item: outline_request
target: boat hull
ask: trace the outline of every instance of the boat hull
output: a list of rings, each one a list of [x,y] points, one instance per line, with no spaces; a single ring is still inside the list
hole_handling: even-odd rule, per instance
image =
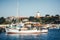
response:
[[[17,29],[6,29],[6,33],[9,34],[35,34],[46,33],[49,31],[47,30],[23,30],[25,31],[21,30],[20,31]]]
[[[29,30],[21,31],[14,29],[6,29],[6,33],[9,34],[40,34],[40,30]]]
[[[38,32],[29,32],[25,31],[27,32],[21,31],[19,32],[7,32],[7,34],[40,34],[39,30]]]
[[[48,31],[48,29],[44,30],[41,30],[41,33],[47,33]]]

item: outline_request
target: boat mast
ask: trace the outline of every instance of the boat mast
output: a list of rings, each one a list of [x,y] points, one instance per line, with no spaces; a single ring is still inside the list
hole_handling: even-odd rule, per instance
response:
[[[16,13],[17,17],[17,21],[15,22],[19,23],[19,0],[17,0],[17,15]]]
[[[18,0],[17,1],[17,17],[19,17],[18,12]]]

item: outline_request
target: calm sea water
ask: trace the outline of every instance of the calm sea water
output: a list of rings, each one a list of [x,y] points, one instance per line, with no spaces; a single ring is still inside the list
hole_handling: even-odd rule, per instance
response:
[[[39,35],[35,35],[31,34],[30,35],[26,34],[25,35],[21,34],[23,35],[19,34],[11,34],[1,33],[0,36],[0,40],[60,40],[60,30],[56,31],[55,30],[47,33],[40,33]]]

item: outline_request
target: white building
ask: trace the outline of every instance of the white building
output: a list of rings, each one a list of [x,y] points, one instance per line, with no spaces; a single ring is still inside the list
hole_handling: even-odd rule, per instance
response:
[[[36,13],[35,17],[38,18],[40,17],[40,12],[39,11],[37,12]]]

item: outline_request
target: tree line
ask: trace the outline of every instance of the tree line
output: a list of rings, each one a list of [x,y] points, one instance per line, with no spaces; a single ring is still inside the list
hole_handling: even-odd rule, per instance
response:
[[[60,16],[59,15],[51,16],[47,14],[47,15],[44,16],[46,17],[41,17],[37,18],[33,16],[31,16],[27,19],[30,21],[35,22],[40,22],[42,24],[46,24],[53,23],[57,23],[58,24],[59,23],[60,25]],[[21,19],[13,18],[14,19],[9,19],[9,16],[8,19],[4,18],[5,17],[0,17],[0,24],[9,24],[18,22],[23,21]]]

